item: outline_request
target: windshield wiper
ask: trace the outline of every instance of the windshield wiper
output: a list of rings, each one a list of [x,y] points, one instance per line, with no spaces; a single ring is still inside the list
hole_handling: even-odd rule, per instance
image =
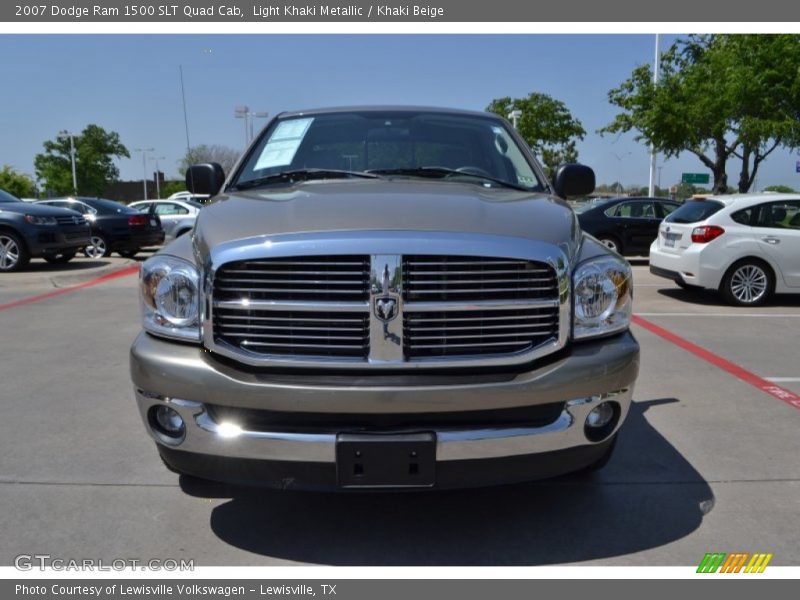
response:
[[[528,188],[488,175],[481,174],[444,167],[432,166],[421,166],[419,167],[383,169],[371,169],[364,172],[366,173],[384,175],[401,175],[425,177],[437,177],[444,178],[452,176],[460,176],[476,178],[492,182],[508,188],[523,191],[530,191]]]
[[[283,183],[292,183],[298,181],[305,181],[315,179],[358,178],[379,178],[380,175],[368,172],[328,169],[309,168],[285,171],[250,180],[244,181],[236,184],[228,189],[235,190],[242,190],[249,189],[278,182]]]

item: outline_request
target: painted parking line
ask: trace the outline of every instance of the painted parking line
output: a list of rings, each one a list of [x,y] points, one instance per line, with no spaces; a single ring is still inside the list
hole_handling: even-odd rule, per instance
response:
[[[787,383],[800,382],[800,377],[765,377],[766,380],[775,383]]]
[[[55,297],[98,285],[108,281],[128,276],[138,273],[139,269],[138,265],[119,269],[88,281],[42,294],[20,299],[6,304],[0,304],[0,312],[14,308],[27,305],[49,299]]]
[[[755,374],[671,332],[643,318],[639,315],[634,315],[632,319],[633,323],[670,342],[766,393],[794,408],[800,410],[800,397],[793,392]]]

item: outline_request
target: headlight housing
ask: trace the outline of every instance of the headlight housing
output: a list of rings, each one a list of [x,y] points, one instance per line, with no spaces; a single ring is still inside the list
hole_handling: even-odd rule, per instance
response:
[[[199,308],[200,304],[199,281],[199,273],[195,266],[188,262],[174,257],[157,255],[143,262],[140,272],[140,295],[144,329],[159,336],[188,341],[200,341]]]
[[[47,216],[25,215],[24,218],[27,223],[35,225],[56,225],[57,221],[55,217]]]
[[[575,339],[585,339],[619,332],[629,328],[632,310],[632,274],[630,265],[623,259],[609,255],[586,261],[578,266],[573,275],[574,306],[573,323],[573,334]]]

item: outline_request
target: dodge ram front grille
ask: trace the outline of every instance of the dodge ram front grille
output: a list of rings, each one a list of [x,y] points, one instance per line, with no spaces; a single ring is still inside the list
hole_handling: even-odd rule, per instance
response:
[[[245,298],[253,300],[297,300],[318,302],[337,301],[366,301],[368,293],[369,256],[314,256],[242,261],[226,264],[217,273],[215,280],[215,294],[218,299]]]
[[[557,284],[555,272],[549,265],[530,261],[482,257],[405,255],[403,262],[403,295],[405,301],[424,301],[513,300],[557,297]]]
[[[569,290],[566,269],[557,271],[550,261],[442,254],[406,255],[387,253],[367,255],[315,255],[229,261],[216,268],[210,281],[211,293],[205,319],[205,340],[211,349],[248,364],[343,368],[408,369],[522,364],[562,348],[568,332]]]
[[[405,355],[411,359],[438,357],[514,353],[528,350],[557,336],[558,328],[558,307],[550,307],[515,310],[491,310],[451,311],[416,313],[406,312],[404,322],[404,335]]]

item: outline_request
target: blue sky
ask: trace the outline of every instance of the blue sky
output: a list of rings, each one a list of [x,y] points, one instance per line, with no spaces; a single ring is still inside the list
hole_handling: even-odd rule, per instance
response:
[[[0,56],[4,56],[2,107],[0,114],[0,162],[32,175],[34,155],[63,128],[79,132],[90,122],[118,132],[127,148],[154,148],[167,177],[178,177],[177,164],[186,149],[178,66],[183,65],[191,143],[223,144],[240,149],[244,146],[243,122],[233,118],[234,107],[242,104],[274,114],[283,110],[353,104],[421,104],[481,110],[496,96],[523,96],[533,91],[547,93],[564,102],[587,130],[586,139],[579,144],[580,160],[596,169],[598,182],[622,181],[624,185],[648,184],[648,149],[628,136],[599,136],[595,131],[612,120],[616,110],[607,101],[607,91],[628,77],[635,66],[653,60],[655,39],[653,35],[382,35],[378,36],[296,35],[168,35],[0,35]],[[800,174],[794,172],[797,153],[778,149],[761,168],[757,187],[781,183],[800,188]],[[682,172],[706,172],[696,158],[689,154],[665,162],[660,158],[662,187],[677,182]],[[122,179],[142,179],[142,154],[132,153],[132,158],[119,161]],[[738,181],[736,162],[728,164],[729,183]],[[664,49],[676,38],[661,35],[661,44]]]

